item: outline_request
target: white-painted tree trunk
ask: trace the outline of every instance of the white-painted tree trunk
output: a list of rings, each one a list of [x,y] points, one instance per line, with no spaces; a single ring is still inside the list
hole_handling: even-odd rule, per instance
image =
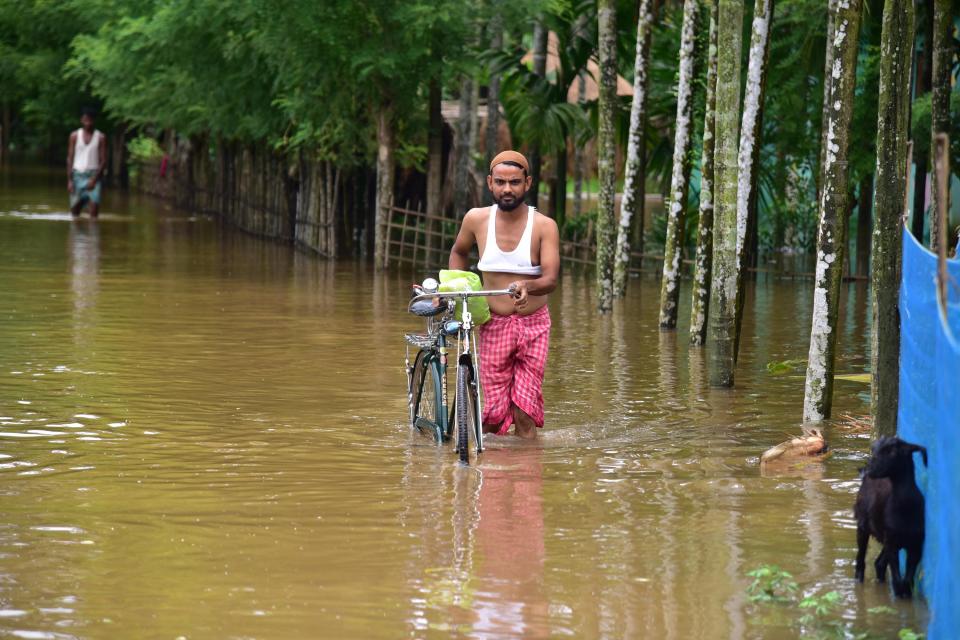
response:
[[[825,61],[823,79],[823,90],[821,118],[820,145],[816,179],[817,201],[819,202],[822,192],[824,165],[825,167],[826,141],[828,128],[829,106],[833,65],[833,50],[832,43],[834,38],[835,26],[836,4],[839,0],[828,0],[826,34]]]
[[[710,18],[706,92],[705,118],[701,159],[701,182],[697,244],[694,272],[691,311],[690,339],[691,345],[700,346],[706,343],[707,323],[712,276],[714,207],[713,196],[714,185],[715,127],[717,69],[717,34],[718,0],[710,0]]]
[[[645,143],[646,110],[649,57],[653,21],[652,0],[640,0],[635,61],[633,96],[631,111],[625,172],[624,192],[622,197],[617,235],[616,253],[614,271],[614,295],[619,297],[625,293],[630,257],[630,244],[631,226],[634,216],[639,216],[641,224],[644,213],[644,191],[645,173],[643,147]]]
[[[853,106],[861,10],[861,0],[836,0],[835,31],[831,44],[833,61],[824,164],[822,193],[819,204],[820,216],[818,235],[813,312],[805,390],[803,418],[805,422],[818,422],[830,416],[831,411],[839,298],[846,241],[846,224],[849,213],[848,154],[850,128]]]
[[[735,328],[734,359],[738,357],[744,300],[744,271],[747,265],[746,254],[746,236],[752,222],[751,218],[756,215],[757,179],[759,168],[759,152],[762,141],[762,123],[768,58],[774,6],[773,0],[757,0],[755,4],[746,84],[744,97],[738,156],[737,229],[737,308]]]
[[[693,89],[695,54],[695,31],[699,8],[696,0],[685,0],[679,59],[678,90],[671,184],[667,208],[667,232],[664,250],[663,274],[661,284],[659,323],[662,329],[676,328],[680,281],[680,271],[683,243],[683,230],[690,169],[690,152],[692,133]]]

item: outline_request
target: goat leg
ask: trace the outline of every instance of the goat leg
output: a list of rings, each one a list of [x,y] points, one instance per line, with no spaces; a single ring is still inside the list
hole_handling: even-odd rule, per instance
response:
[[[895,596],[900,597],[910,597],[910,587],[906,582],[901,574],[900,565],[899,549],[895,547],[884,548],[884,552],[890,565],[891,579]]]
[[[888,551],[887,547],[884,547],[876,559],[874,564],[876,572],[876,577],[878,582],[885,582],[887,567],[890,559],[888,557]]]
[[[907,554],[906,572],[904,576],[902,589],[904,597],[911,597],[913,584],[915,579],[917,569],[920,559],[921,552],[915,549],[908,549]]]
[[[869,533],[866,527],[858,524],[857,531],[857,552],[855,568],[855,579],[862,583],[864,580],[865,566],[865,557],[867,552],[869,537]]]

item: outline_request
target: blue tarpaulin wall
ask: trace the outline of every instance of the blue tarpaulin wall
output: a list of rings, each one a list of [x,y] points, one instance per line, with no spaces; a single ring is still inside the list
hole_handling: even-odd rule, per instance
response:
[[[922,566],[921,586],[932,613],[927,636],[933,640],[956,638],[960,628],[960,289],[960,260],[948,260],[948,268],[953,284],[949,284],[947,314],[943,314],[937,300],[937,257],[918,243],[911,233],[904,229],[903,266],[899,308],[901,316],[901,347],[898,431],[901,438],[928,447],[929,467],[924,469],[917,455],[917,479],[926,499],[926,536]]]

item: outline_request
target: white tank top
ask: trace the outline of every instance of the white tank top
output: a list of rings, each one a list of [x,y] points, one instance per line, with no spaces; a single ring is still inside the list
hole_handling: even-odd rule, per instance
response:
[[[483,254],[478,262],[478,269],[482,272],[499,272],[538,276],[542,274],[542,267],[538,265],[532,265],[531,254],[531,243],[535,213],[535,207],[528,206],[528,213],[526,225],[518,245],[514,250],[507,252],[502,251],[497,244],[496,233],[496,222],[497,206],[493,205],[489,214],[487,238]]]
[[[99,147],[100,139],[103,134],[96,129],[93,133],[89,143],[84,143],[84,130],[81,128],[76,131],[76,138],[73,161],[73,170],[78,171],[96,171],[99,167]]]

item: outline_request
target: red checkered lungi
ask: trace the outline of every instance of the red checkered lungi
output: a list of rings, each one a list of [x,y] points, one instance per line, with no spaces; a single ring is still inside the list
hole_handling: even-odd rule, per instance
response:
[[[504,316],[493,314],[490,320],[479,328],[480,358],[480,375],[484,399],[483,424],[501,425],[497,435],[506,435],[513,421],[512,405],[515,405],[532,418],[537,427],[542,427],[544,422],[542,386],[549,344],[551,320],[548,308],[544,306],[532,314],[525,316],[516,315]]]

